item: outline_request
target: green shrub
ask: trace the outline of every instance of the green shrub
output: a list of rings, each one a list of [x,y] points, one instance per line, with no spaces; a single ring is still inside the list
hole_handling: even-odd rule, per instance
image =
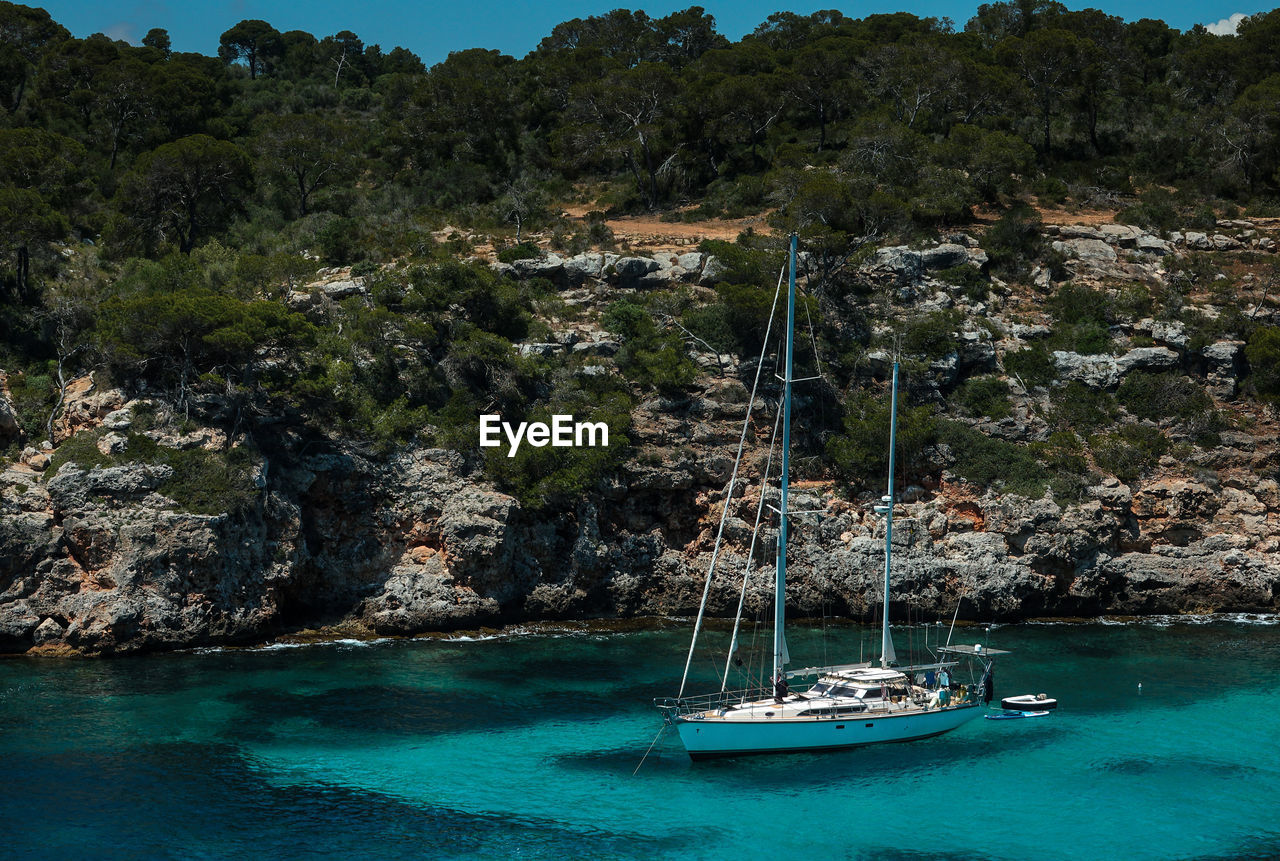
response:
[[[717,278],[721,282],[755,285],[761,289],[767,284],[771,298],[784,257],[777,252],[754,247],[750,244],[717,240],[703,240],[699,245],[699,252],[714,256],[723,269]]]
[[[1032,183],[1031,190],[1042,202],[1048,202],[1058,204],[1064,203],[1067,199],[1069,190],[1067,184],[1059,178],[1048,176],[1041,176]]]
[[[1187,308],[1180,317],[1186,326],[1188,337],[1188,350],[1198,351],[1218,341],[1226,339],[1236,339],[1249,340],[1258,325],[1256,321],[1246,314],[1238,301],[1232,298],[1222,300],[1223,307],[1220,313],[1212,317],[1193,308]]]
[[[1112,308],[1119,319],[1137,320],[1150,315],[1154,307],[1151,293],[1146,285],[1139,283],[1128,283],[1119,288],[1112,303]]]
[[[1157,464],[1160,457],[1169,450],[1168,439],[1156,428],[1143,425],[1125,425],[1118,432],[1091,437],[1089,442],[1095,461],[1099,467],[1127,483],[1134,481]]]
[[[1057,471],[1052,473],[1049,482],[1049,486],[1055,501],[1059,504],[1076,503],[1081,502],[1086,496],[1091,481],[1084,472]]]
[[[649,386],[668,396],[679,396],[696,379],[697,369],[687,354],[682,340],[674,332],[659,330],[649,310],[626,300],[620,300],[610,305],[601,320],[602,327],[622,338],[622,346],[616,358],[618,366],[628,378],[642,385]]]
[[[1055,501],[1061,504],[1082,501],[1088,487],[1098,479],[1091,474],[1083,453],[1084,449],[1078,437],[1070,431],[1058,431],[1051,434],[1046,441],[1033,443],[1028,447],[1049,472],[1049,485],[1054,495]]]
[[[690,333],[710,345],[719,352],[736,351],[740,352],[740,330],[736,329],[730,321],[730,313],[728,308],[722,301],[707,305],[688,309],[681,317],[681,322]]]
[[[501,262],[509,264],[521,259],[538,259],[541,255],[541,251],[535,243],[525,241],[502,249],[497,254],[497,259]]]
[[[57,448],[51,460],[50,470],[55,473],[67,462],[73,462],[82,469],[104,468],[132,463],[169,466],[173,473],[156,488],[159,493],[173,500],[181,510],[200,515],[237,514],[251,508],[259,495],[253,479],[253,453],[244,445],[224,451],[210,451],[200,448],[180,450],[162,446],[143,434],[131,433],[127,435],[127,447],[117,454],[105,455],[96,447],[103,430],[77,434]]]
[[[1171,373],[1153,373],[1135,372],[1126,376],[1117,391],[1116,398],[1131,414],[1144,419],[1157,420],[1173,418],[1186,420],[1209,411],[1212,406],[1212,401],[1202,388],[1184,376]]]
[[[981,301],[986,298],[990,288],[990,282],[977,267],[969,264],[962,265],[942,270],[936,273],[936,277],[943,282],[963,288],[966,296],[975,301]]]
[[[761,349],[765,332],[774,309],[775,285],[761,286],[754,283],[740,283],[722,281],[715,286],[719,300],[709,305],[689,308],[682,316],[682,323],[691,333],[707,342],[719,351],[731,351],[741,356],[757,356]],[[816,303],[811,297],[797,296],[797,318],[802,321],[809,319],[819,320]],[[776,312],[780,315],[785,314],[785,304],[779,300]],[[781,315],[774,322],[775,332],[781,325]]]
[[[1070,282],[1064,282],[1047,302],[1045,306],[1058,324],[1073,324],[1094,323],[1105,327],[1108,323],[1108,301],[1106,295],[1100,291]]]
[[[49,474],[54,475],[66,462],[73,462],[85,470],[112,465],[115,461],[111,456],[103,454],[97,447],[97,442],[104,432],[100,431],[80,432],[66,440],[56,448],[50,458]]]
[[[930,361],[942,358],[956,349],[956,329],[961,319],[961,313],[955,310],[932,311],[908,321],[902,334],[902,346],[905,352]]]
[[[57,394],[57,385],[52,372],[56,368],[42,368],[38,366],[22,372],[11,372],[8,376],[8,385],[19,426],[28,438],[36,438],[43,437],[45,433],[45,423],[56,402]]]
[[[1179,226],[1181,219],[1172,193],[1162,188],[1156,187],[1143,193],[1138,203],[1121,210],[1116,217],[1118,223],[1138,225],[1149,230],[1168,231]]]
[[[1270,400],[1280,399],[1280,327],[1266,326],[1255,330],[1245,346],[1245,354],[1250,366],[1250,379],[1253,387],[1260,397]]]
[[[1072,431],[1084,436],[1113,423],[1118,415],[1114,398],[1108,393],[1093,389],[1076,380],[1056,389],[1051,394],[1050,424],[1062,431]]]
[[[1073,324],[1061,324],[1055,327],[1047,342],[1047,348],[1078,353],[1084,355],[1101,355],[1111,353],[1116,345],[1107,325],[1091,321]]]
[[[996,271],[1014,275],[1026,273],[1029,264],[1041,254],[1044,244],[1040,231],[1041,223],[1039,215],[1028,205],[1020,203],[1007,210],[983,236],[983,246],[990,256],[991,264]]]
[[[1008,383],[993,375],[969,379],[957,389],[953,396],[954,400],[968,415],[976,417],[988,417],[996,420],[1012,415]]]
[[[1042,343],[1036,343],[1031,346],[1014,353],[1006,353],[1003,359],[1003,366],[1008,373],[1017,376],[1025,386],[1031,387],[1047,385],[1057,378],[1057,368],[1050,353]]]
[[[830,437],[826,447],[827,457],[840,475],[846,480],[871,488],[881,486],[887,477],[888,451],[890,427],[890,403],[884,394],[857,390],[847,398],[843,422],[844,432]],[[924,458],[925,449],[936,440],[936,424],[929,406],[907,407],[899,403],[898,412],[896,466],[908,475],[929,471],[929,465]]]
[[[548,400],[531,409],[522,419],[550,424],[553,414],[572,415],[577,422],[603,422],[609,427],[608,446],[561,447],[521,445],[514,457],[508,457],[509,448],[505,446],[484,450],[485,472],[501,487],[516,496],[526,508],[537,511],[555,506],[565,506],[589,491],[624,461],[630,445],[627,433],[630,427],[631,399],[613,377],[579,378],[562,382]]]
[[[953,470],[965,480],[981,488],[990,487],[1030,498],[1040,498],[1044,493],[1049,477],[1048,473],[1027,447],[989,437],[965,425],[954,422],[942,422],[939,427],[939,437],[950,449],[955,460]]]

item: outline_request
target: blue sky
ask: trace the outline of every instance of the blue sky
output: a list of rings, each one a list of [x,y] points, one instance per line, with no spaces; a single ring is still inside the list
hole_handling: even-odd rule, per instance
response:
[[[368,0],[363,4],[334,0],[314,0],[304,3],[275,0],[121,0],[114,1],[58,0],[42,3],[27,0],[29,4],[42,6],[76,37],[100,32],[136,43],[152,26],[168,29],[175,50],[216,54],[219,35],[242,19],[262,18],[280,30],[300,29],[321,37],[346,29],[354,32],[368,44],[378,43],[386,50],[399,45],[415,52],[429,64],[442,60],[450,51],[476,47],[494,48],[519,57],[533,49],[555,24],[568,19],[603,13],[617,7],[639,8],[656,17],[694,5],[695,0],[630,4],[605,0],[548,0],[542,3],[519,3],[508,0],[457,0],[448,3],[399,0]],[[780,8],[805,14],[824,8],[836,8],[852,18],[880,12],[908,11],[921,16],[950,16],[959,28],[977,10],[977,0],[875,0],[850,4],[828,2],[786,7],[778,0],[704,0],[701,5],[717,18],[718,30],[735,41]],[[1159,18],[1183,30],[1197,23],[1211,25],[1236,13],[1251,14],[1271,7],[1234,0],[1202,0],[1198,3],[1121,1],[1109,2],[1068,2],[1069,9],[1096,6],[1126,19]]]

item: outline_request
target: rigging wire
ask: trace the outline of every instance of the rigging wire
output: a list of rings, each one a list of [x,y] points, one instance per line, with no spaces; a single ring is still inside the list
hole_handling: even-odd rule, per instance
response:
[[[815,328],[809,310],[809,304],[807,301],[803,303],[809,328],[809,334],[814,356],[816,371],[818,377],[824,377],[819,352],[816,342]]]
[[[668,724],[664,722],[640,761],[633,772],[632,776],[634,777],[643,765],[663,734],[667,728]]]
[[[683,697],[698,638],[704,619],[711,583],[723,538],[724,529],[733,498],[733,491],[742,457],[753,411],[774,318],[782,284],[787,268],[785,264],[780,272],[762,348],[738,446],[738,450],[722,509],[720,520],[693,634],[679,690],[678,697]]]
[[[729,669],[736,649],[740,622],[748,584],[755,556],[758,532],[765,505],[768,478],[771,470],[773,455],[777,439],[778,426],[781,420],[782,411],[779,410],[771,436],[764,475],[762,479],[755,521],[753,528],[748,557],[744,570],[738,605],[729,649],[721,692],[723,693],[727,684]]]

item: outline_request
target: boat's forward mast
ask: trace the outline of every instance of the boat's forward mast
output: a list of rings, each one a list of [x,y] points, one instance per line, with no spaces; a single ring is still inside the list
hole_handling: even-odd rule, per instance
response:
[[[779,515],[780,520],[775,571],[775,593],[773,659],[772,679],[781,680],[785,671],[785,664],[789,662],[785,639],[785,593],[787,550],[790,438],[792,396],[796,279],[797,236],[792,234],[789,244],[787,310],[783,388],[781,470]]]

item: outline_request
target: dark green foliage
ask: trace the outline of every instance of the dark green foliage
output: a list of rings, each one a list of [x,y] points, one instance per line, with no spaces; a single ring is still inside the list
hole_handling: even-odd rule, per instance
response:
[[[1014,134],[962,124],[953,127],[948,138],[940,148],[939,158],[944,164],[963,170],[983,201],[996,201],[1000,194],[1012,193],[1016,184],[1014,176],[1027,173],[1034,161],[1034,152],[1029,144]]]
[[[699,245],[699,251],[714,256],[722,268],[718,277],[718,282],[774,287],[785,261],[785,256],[773,251],[758,248],[750,243],[736,243],[719,240],[703,240]],[[769,296],[774,292],[770,289]]]
[[[28,439],[38,438],[44,436],[44,424],[55,403],[57,386],[53,373],[53,369],[36,367],[20,372],[9,371],[7,378],[7,382],[17,417],[19,426]]]
[[[776,285],[763,286],[723,281],[715,286],[719,301],[709,305],[689,308],[683,316],[682,322],[694,335],[703,339],[718,349],[734,352],[741,356],[758,356],[772,314],[774,331],[780,331],[784,323],[785,313],[784,295],[776,293]],[[807,296],[798,296],[796,310],[800,327],[805,327],[807,319],[820,320],[815,302]],[[772,306],[776,295],[778,299],[777,307]]]
[[[1061,204],[1067,200],[1069,189],[1066,183],[1057,177],[1045,176],[1037,179],[1031,186],[1031,190],[1042,203],[1048,202]]]
[[[52,404],[56,364],[190,407],[238,437],[280,420],[386,449],[418,435],[475,455],[475,418],[486,409],[522,416],[604,408],[627,387],[598,389],[562,377],[575,360],[522,357],[516,343],[547,340],[571,321],[593,327],[597,309],[564,301],[548,284],[502,280],[485,266],[451,262],[510,230],[517,246],[499,251],[502,261],[538,253],[529,232],[570,253],[615,247],[603,211],[661,210],[670,221],[766,213],[779,232],[703,244],[721,265],[713,301],[693,287],[681,298],[625,298],[603,320],[623,343],[615,367],[632,384],[678,398],[698,380],[689,347],[754,356],[760,348],[787,231],[798,231],[808,258],[806,317],[813,317],[837,387],[850,387],[882,317],[856,264],[875,245],[931,241],[950,224],[981,235],[994,273],[1008,281],[1041,264],[1059,282],[1067,274],[1063,255],[1044,248],[1036,212],[1017,199],[1034,194],[1039,205],[1115,206],[1115,195],[1145,189],[1120,217],[1153,229],[1213,228],[1216,218],[1271,211],[1280,197],[1277,12],[1251,17],[1233,38],[1039,4],[985,4],[962,32],[910,15],[775,14],[753,34],[731,44],[700,7],[661,17],[623,10],[562,23],[523,59],[486,49],[457,50],[429,69],[403,47],[385,51],[346,30],[322,38],[248,19],[223,32],[215,57],[173,51],[167,32],[152,29],[137,47],[99,35],[77,40],[40,9],[0,2],[0,342],[24,428],[32,435]],[[1052,338],[1004,358],[1005,371],[1031,387],[1057,378],[1049,350],[1110,351],[1110,325],[1149,316],[1186,323],[1192,351],[1220,338],[1247,340],[1253,392],[1280,399],[1280,338],[1251,318],[1241,279],[1217,279],[1220,256],[1167,257],[1169,288],[1154,295],[1135,283],[1098,293],[1067,284],[1047,304],[1056,321]],[[491,472],[530,505],[567,506],[614,466],[540,451]],[[1143,391],[1138,378],[1120,393],[1135,415],[1175,409],[1177,437],[1209,442],[1223,420],[1185,391]],[[951,352],[959,317],[942,312],[897,322],[904,350],[926,363]],[[1068,387],[1056,393],[1050,420],[1087,435],[1115,420],[1106,397]],[[365,289],[345,299],[300,296],[319,267],[350,266]],[[1008,407],[994,379],[978,379],[954,394],[957,409],[994,417]],[[1038,453],[1060,499],[1079,493],[1078,453]],[[991,299],[984,274],[968,265],[937,274],[977,302]],[[846,476],[872,474],[848,427],[831,444]],[[1206,294],[1222,310],[1211,318],[1185,309]],[[981,461],[989,448],[966,437],[959,446]],[[557,213],[592,209],[582,221]]]
[[[536,259],[541,255],[541,251],[536,244],[526,242],[521,243],[504,248],[498,252],[497,257],[500,262],[507,263],[512,263],[517,260],[526,259]]]
[[[1040,255],[1044,244],[1040,234],[1041,222],[1039,215],[1027,205],[1019,204],[1009,208],[983,236],[983,246],[990,256],[992,267],[997,271],[1008,274],[1019,274],[1029,270],[1029,264]]]
[[[1107,297],[1099,291],[1069,282],[1060,285],[1058,291],[1047,301],[1047,308],[1057,323],[1070,324],[1093,323],[1101,325],[1107,325]]]
[[[1050,473],[1049,485],[1058,504],[1077,502],[1084,498],[1086,488],[1097,480],[1097,476],[1090,473],[1079,437],[1068,431],[1060,431],[1050,434],[1048,441],[1033,443],[1029,448]]]
[[[1006,354],[1003,358],[1004,369],[1010,374],[1015,375],[1026,386],[1031,387],[1047,385],[1057,378],[1057,370],[1051,354],[1042,343],[1037,343],[1020,351]]]
[[[1251,371],[1250,379],[1253,387],[1261,397],[1272,400],[1280,398],[1280,327],[1266,326],[1257,329],[1250,338],[1245,348]]]
[[[1050,341],[1051,348],[1086,354],[1109,353],[1115,344],[1109,330],[1109,307],[1107,297],[1099,291],[1067,282],[1048,300],[1047,307],[1057,323]]]
[[[1009,396],[1008,384],[998,377],[987,376],[971,378],[958,388],[953,395],[955,402],[969,415],[975,417],[985,417],[996,420],[1009,416],[1012,412]]]
[[[199,239],[224,227],[243,204],[241,195],[250,178],[249,160],[236,145],[200,133],[165,144],[138,159],[131,172],[123,178],[115,200],[124,219],[111,226],[111,242],[123,251],[154,251],[175,240],[179,251],[190,252]]]
[[[1108,393],[1090,388],[1075,380],[1066,385],[1054,389],[1051,393],[1052,410],[1050,414],[1051,425],[1062,431],[1072,431],[1083,436],[1110,425],[1118,415],[1114,398]]]
[[[1138,283],[1130,283],[1120,287],[1111,303],[1111,308],[1120,320],[1137,320],[1151,315],[1154,305],[1150,290],[1145,285]]]
[[[858,390],[850,394],[846,402],[842,433],[834,436],[828,441],[826,451],[828,458],[843,478],[865,488],[873,488],[883,485],[887,477],[890,424],[890,404],[886,394]],[[900,403],[897,427],[897,468],[907,477],[931,472],[926,457],[926,447],[931,445],[937,438],[936,423],[929,406],[907,407]]]
[[[1126,376],[1116,393],[1117,400],[1132,414],[1140,418],[1159,421],[1168,418],[1187,420],[1204,414],[1212,408],[1212,401],[1202,388],[1187,377],[1171,373],[1162,374],[1135,372]]]
[[[935,277],[944,282],[964,288],[966,296],[976,301],[981,301],[986,298],[990,287],[990,282],[977,267],[967,264],[942,270],[936,273]]]
[[[966,481],[982,488],[991,487],[1000,491],[1035,498],[1043,496],[1050,475],[1027,447],[988,437],[974,429],[956,422],[942,422],[939,427],[939,439],[949,447],[955,462],[952,469]]]
[[[252,78],[256,78],[260,72],[267,73],[284,52],[284,45],[280,33],[263,20],[243,20],[221,35],[218,55],[224,62],[231,63],[244,59]]]
[[[129,433],[125,450],[117,454],[105,455],[96,447],[101,431],[79,433],[59,446],[51,459],[50,471],[54,473],[65,463],[72,462],[86,470],[130,463],[141,463],[170,467],[173,473],[156,487],[158,492],[174,500],[182,511],[200,515],[239,514],[254,505],[259,495],[253,478],[254,456],[246,446],[240,446],[223,451],[209,451],[199,448],[181,450],[159,445],[145,434]]]
[[[1113,338],[1105,325],[1092,322],[1075,324],[1065,324],[1056,328],[1050,339],[1049,346],[1056,350],[1064,350],[1085,355],[1094,355],[1111,353],[1115,345]]]
[[[1089,445],[1098,466],[1126,483],[1134,481],[1157,464],[1160,458],[1169,448],[1168,440],[1158,428],[1142,425],[1126,425],[1114,433],[1094,436],[1089,439]]]
[[[170,390],[184,406],[199,376],[216,372],[223,376],[243,376],[261,351],[273,348],[291,350],[306,345],[314,335],[313,329],[302,317],[273,302],[241,299],[201,282],[204,272],[188,267],[184,258],[172,257],[161,263],[148,263],[132,268],[122,280],[120,294],[102,303],[94,326],[94,343],[116,379],[149,382]]]
[[[909,321],[904,328],[901,341],[902,347],[907,354],[930,360],[940,359],[956,349],[956,329],[960,322],[961,316],[956,310],[930,312]]]
[[[631,400],[618,378],[581,375],[564,377],[549,396],[522,416],[523,420],[551,424],[553,415],[569,415],[576,422],[606,423],[608,427],[608,446],[536,447],[525,442],[511,458],[507,446],[485,450],[485,472],[519,499],[526,508],[537,510],[566,503],[593,489],[601,479],[624,461],[630,445],[627,433],[630,427]]]
[[[731,313],[728,305],[723,302],[717,302],[712,304],[698,307],[690,307],[681,316],[681,323],[692,336],[709,345],[719,352],[732,351],[744,355],[742,345],[744,331],[731,324]]]
[[[1117,222],[1138,225],[1147,229],[1164,232],[1181,226],[1181,220],[1172,194],[1165,189],[1156,187],[1143,193],[1139,202],[1120,211],[1116,217]]]
[[[602,318],[602,326],[622,339],[622,347],[617,356],[618,366],[628,378],[668,396],[680,396],[696,376],[696,368],[686,353],[683,342],[675,333],[658,328],[652,313],[648,309],[625,300],[621,300],[611,305]]]

